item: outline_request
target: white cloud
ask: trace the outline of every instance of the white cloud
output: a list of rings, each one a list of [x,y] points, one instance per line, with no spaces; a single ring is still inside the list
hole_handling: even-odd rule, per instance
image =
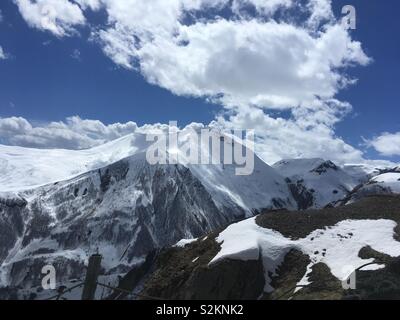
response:
[[[310,0],[305,8],[310,13],[305,23],[316,25],[321,21],[329,21],[323,27],[317,30],[313,28],[309,29],[298,24],[272,19],[277,9],[293,7],[295,1],[278,0],[270,1],[248,0],[233,1],[232,8],[236,11],[248,3],[254,4],[260,15],[271,18],[266,21],[246,16],[229,19],[198,19],[187,26],[180,21],[186,13],[201,12],[208,6],[227,5],[228,1],[218,0],[183,2],[176,0],[166,2],[157,0],[144,2],[134,0],[124,1],[117,0],[105,2],[111,26],[97,32],[94,36],[101,44],[105,53],[116,63],[126,68],[139,70],[148,81],[167,89],[178,95],[206,97],[220,103],[229,108],[255,106],[266,108],[291,108],[301,106],[311,106],[319,99],[331,100],[340,89],[354,81],[344,74],[344,68],[354,64],[367,65],[370,60],[363,51],[359,42],[353,41],[348,33],[333,18],[329,0]]]
[[[368,146],[372,147],[382,155],[385,156],[400,156],[400,132],[394,133],[390,133],[386,132],[377,137],[373,138],[372,140],[366,141]]]
[[[235,2],[234,0],[232,5],[234,11],[239,13],[241,8],[246,5],[250,4],[254,6],[258,12],[268,15],[272,14],[280,8],[289,8],[293,5],[294,1],[292,0],[271,0],[267,1],[263,0],[236,0]]]
[[[159,85],[178,95],[204,97],[230,108],[245,108],[250,106],[277,109],[313,106],[319,99],[332,100],[340,89],[354,81],[344,73],[344,68],[354,64],[366,65],[370,60],[364,53],[359,42],[353,41],[347,31],[342,28],[333,15],[330,0],[190,0],[146,0],[46,0],[15,0],[25,20],[32,26],[53,32],[57,36],[69,35],[74,31],[74,27],[85,23],[84,11],[105,9],[108,17],[108,24],[93,31],[92,38],[98,41],[106,54],[117,64],[123,67],[140,71],[148,82]],[[232,14],[223,18],[219,14],[205,18],[209,8],[220,9],[230,7]],[[256,15],[250,15],[248,11],[249,5],[254,7]],[[274,15],[279,11],[286,11],[289,15]],[[301,21],[295,21],[294,16]]]
[[[16,145],[25,147],[44,148],[86,149],[118,138],[134,132],[138,128],[135,122],[129,122],[122,124],[118,123],[107,125],[97,120],[83,120],[76,116],[65,119],[67,121],[53,122],[34,125],[25,119],[20,117],[0,118],[0,141],[4,144]]]
[[[198,24],[182,28],[181,38],[173,41],[167,41],[163,38],[157,38],[143,46],[138,53],[141,71],[149,82],[157,84],[179,95],[207,96],[222,103],[226,107],[245,107],[253,105],[266,108],[287,108],[312,105],[318,96],[324,99],[331,99],[341,87],[350,81],[336,70],[350,62],[367,63],[368,59],[362,52],[357,44],[352,43],[346,32],[338,26],[331,27],[317,38],[311,37],[306,30],[294,27],[288,24],[262,23],[256,21],[234,22],[221,20],[214,23]],[[179,45],[179,41],[188,41],[186,46]]]
[[[312,27],[318,27],[318,26],[321,22],[322,21],[331,21],[335,19],[332,10],[332,1],[330,0],[310,0],[307,5],[307,7],[311,13],[311,14],[308,19],[307,24]]]
[[[332,124],[334,117],[325,115],[325,121],[319,122],[310,121],[309,123],[303,118],[294,119],[274,118],[259,109],[254,109],[247,112],[240,112],[225,118],[221,117],[217,119],[215,124],[227,128],[243,128],[254,129],[256,134],[256,153],[265,161],[271,164],[282,159],[297,158],[310,158],[319,157],[332,160],[340,164],[347,163],[357,163],[364,162],[363,153],[345,142],[341,138],[336,136],[332,128]],[[311,111],[310,115],[315,116]]]
[[[342,138],[336,136],[332,127],[333,123],[339,119],[332,116],[318,117],[323,120],[310,124],[299,116],[291,119],[273,118],[260,109],[253,109],[248,112],[241,112],[233,114],[229,117],[219,117],[208,126],[224,130],[235,129],[254,129],[256,134],[256,153],[265,161],[270,164],[282,159],[293,158],[311,158],[318,157],[332,160],[338,164],[353,163],[366,163],[379,166],[394,166],[390,161],[366,160],[362,151],[353,147],[345,142]],[[0,143],[10,145],[46,149],[71,149],[76,150],[85,149],[100,145],[132,133],[139,133],[144,134],[149,133],[164,132],[168,131],[168,125],[158,123],[139,126],[134,122],[118,123],[106,125],[99,120],[84,120],[77,116],[68,118],[64,121],[45,123],[33,123],[21,117],[0,118]],[[203,128],[205,124],[191,123],[181,130],[192,128],[196,129]],[[313,110],[307,115],[313,118]],[[330,106],[332,114],[336,108]],[[331,104],[339,103],[332,100]]]
[[[13,0],[17,5],[22,16],[29,25],[38,29],[51,32],[58,37],[70,35],[76,32],[75,26],[82,25],[85,23],[85,18],[81,9],[77,4],[67,0]]]
[[[272,163],[283,158],[310,157],[322,157],[334,160],[340,163],[365,161],[362,151],[351,146],[335,134],[334,125],[352,110],[350,104],[335,100],[336,92],[355,81],[345,74],[346,68],[354,64],[367,65],[370,61],[363,51],[360,43],[352,40],[348,32],[341,27],[334,18],[329,0],[312,0],[301,8],[310,14],[300,23],[272,19],[275,10],[299,8],[299,1],[252,1],[260,15],[269,15],[270,19],[257,19],[242,15],[232,19],[195,20],[192,24],[184,25],[180,18],[184,13],[175,0],[167,4],[157,4],[166,17],[159,17],[156,9],[148,13],[144,22],[134,18],[145,9],[134,6],[134,1],[107,3],[107,8],[111,26],[100,31],[97,36],[106,54],[118,64],[127,68],[139,70],[148,81],[165,88],[178,95],[206,97],[220,103],[231,110],[227,116],[220,116],[214,124],[225,128],[256,129],[258,152],[266,162]],[[268,109],[291,109],[292,115],[291,119],[275,118],[267,113]],[[224,1],[205,2],[198,0],[199,6],[193,6],[192,10],[200,10],[206,5],[226,5]],[[240,10],[248,1],[234,1],[231,7],[239,14],[243,14]],[[261,7],[262,3],[271,7]],[[132,5],[128,10],[127,2]]]
[[[336,95],[342,88],[356,82],[346,72],[352,65],[367,65],[371,60],[362,50],[361,43],[353,40],[348,32],[342,28],[332,12],[331,0],[147,0],[74,0],[40,0],[35,3],[28,0],[15,0],[24,18],[31,26],[52,32],[58,36],[71,35],[76,27],[85,23],[84,10],[105,10],[108,17],[107,25],[92,30],[92,39],[100,44],[105,54],[118,65],[141,73],[147,81],[167,89],[177,95],[203,97],[223,105],[229,112],[217,118],[213,124],[227,128],[256,129],[259,154],[269,163],[285,158],[302,157],[320,157],[332,159],[340,163],[365,161],[362,152],[335,135],[335,124],[352,110],[348,103],[336,100]],[[125,126],[131,129],[137,124],[119,124],[120,131],[96,121],[70,118],[65,121],[43,125],[21,130],[18,134],[5,136],[8,143],[45,147],[84,148],[102,143],[126,133]],[[207,15],[210,7],[217,9],[230,7],[233,14],[229,17],[217,15],[211,17]],[[292,112],[289,119],[278,118],[271,115],[270,109],[288,109]],[[247,9],[250,4],[254,6],[257,15],[251,15]],[[48,13],[42,9],[46,3],[52,8]]]
[[[90,8],[88,9],[94,10],[98,10],[101,6],[101,0],[75,0],[75,2],[79,4],[84,10]]]

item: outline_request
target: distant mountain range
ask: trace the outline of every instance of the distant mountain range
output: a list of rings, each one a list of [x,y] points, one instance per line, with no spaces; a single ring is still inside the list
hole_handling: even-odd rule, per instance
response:
[[[248,176],[237,176],[233,165],[192,165],[187,164],[151,165],[146,161],[146,151],[149,145],[144,135],[134,134],[92,149],[80,151],[62,150],[43,150],[6,146],[0,147],[0,297],[43,298],[48,294],[40,289],[42,267],[49,263],[56,267],[58,285],[67,285],[84,275],[88,257],[95,252],[103,255],[103,276],[106,281],[114,284],[133,268],[137,268],[145,262],[148,255],[161,248],[170,247],[182,239],[198,238],[227,226],[233,222],[252,217],[258,213],[279,209],[300,210],[339,206],[357,201],[368,195],[400,193],[400,168],[386,168],[378,170],[365,169],[361,167],[340,167],[328,160],[318,159],[301,159],[283,160],[270,167],[255,155],[254,172]]]

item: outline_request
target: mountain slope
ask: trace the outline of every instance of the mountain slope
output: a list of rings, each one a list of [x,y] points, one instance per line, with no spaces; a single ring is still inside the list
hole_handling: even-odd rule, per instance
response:
[[[131,134],[100,146],[85,150],[43,149],[38,149],[0,145],[0,191],[20,191],[24,189],[29,189],[50,183],[68,179],[91,170],[103,167],[110,164],[141,151],[145,146],[144,135],[136,134]]]
[[[164,251],[158,259],[155,270],[144,285],[143,294],[174,299],[257,299],[261,297],[265,299],[296,299],[395,298],[400,297],[400,239],[399,235],[400,211],[400,196],[376,196],[367,198],[345,207],[297,212],[266,212],[256,217],[233,224],[221,231],[217,231],[183,247],[175,247]],[[359,267],[368,263],[373,263],[357,272],[357,285],[355,290],[343,290],[341,281]]]
[[[98,252],[104,256],[104,274],[109,276],[109,280],[127,272],[134,266],[143,263],[147,255],[155,249],[171,245],[183,238],[195,238],[212,231],[233,221],[252,215],[253,211],[268,208],[294,207],[294,201],[283,178],[258,158],[255,162],[256,171],[251,176],[236,176],[234,166],[212,165],[151,165],[147,162],[145,153],[141,152],[110,165],[83,174],[71,179],[20,192],[0,194],[0,233],[8,236],[0,254],[0,278],[2,286],[31,288],[40,285],[41,267],[50,263],[54,265],[59,275],[58,282],[63,283],[82,276],[89,255]],[[15,226],[9,230],[10,222]]]
[[[321,208],[331,203],[342,199],[359,184],[358,179],[348,174],[342,169],[330,161],[326,161],[322,159],[293,159],[289,160],[283,160],[276,163],[272,166],[279,173],[286,178],[289,186],[299,205],[298,209],[317,208]]]
[[[400,170],[397,166],[396,168],[390,169],[379,170],[379,172],[369,178],[366,182],[359,185],[355,188],[345,197],[333,205],[337,205],[335,206],[349,204],[358,201],[363,198],[374,195],[385,194],[400,194]]]
[[[237,166],[224,164],[219,160],[214,164],[190,164],[185,153],[180,150],[166,149],[166,156],[172,154],[179,155],[178,164],[150,165],[146,153],[150,145],[144,134],[134,134],[95,148],[81,151],[55,150],[39,150],[0,146],[0,200],[0,287],[8,287],[6,294],[18,287],[25,288],[26,294],[30,294],[30,288],[40,286],[42,266],[51,263],[57,268],[59,285],[83,276],[88,256],[97,252],[103,255],[103,273],[108,282],[115,283],[118,277],[143,264],[149,254],[160,248],[171,246],[181,239],[196,238],[225,226],[235,221],[245,219],[263,210],[322,207],[347,195],[358,180],[352,177],[331,162],[319,159],[285,160],[271,167],[254,155],[254,172],[249,175],[236,175]],[[179,147],[189,139],[189,131],[184,131],[178,142]],[[210,147],[202,142],[200,152],[210,154]],[[213,132],[217,141],[227,138],[217,132]]]

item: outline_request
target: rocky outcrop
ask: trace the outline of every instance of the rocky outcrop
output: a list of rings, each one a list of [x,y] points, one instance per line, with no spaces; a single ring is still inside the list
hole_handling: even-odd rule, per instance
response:
[[[262,260],[245,260],[226,259],[210,264],[212,260],[222,248],[216,239],[221,232],[215,232],[183,247],[174,247],[163,252],[159,257],[154,271],[144,284],[143,294],[166,298],[185,299],[303,299],[397,299],[400,295],[400,279],[399,258],[393,257],[377,252],[367,246],[360,249],[359,256],[364,259],[375,258],[377,263],[385,263],[385,268],[371,271],[362,269],[357,272],[356,289],[344,290],[341,281],[334,277],[327,265],[321,262],[312,265],[308,278],[309,284],[302,287],[297,286],[303,277],[311,259],[304,253],[294,249],[289,251],[274,274],[271,274],[271,286],[275,289],[269,293],[263,293],[265,279]],[[299,212],[281,211],[265,212],[257,217],[256,221],[259,226],[274,230],[291,239],[300,239],[319,229],[328,229],[344,220],[367,220],[390,219],[400,224],[400,196],[373,196],[344,207]],[[397,227],[395,239],[399,240]]]

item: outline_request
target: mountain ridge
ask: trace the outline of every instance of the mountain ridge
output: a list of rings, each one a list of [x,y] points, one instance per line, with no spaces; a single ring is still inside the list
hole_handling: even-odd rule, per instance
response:
[[[359,176],[354,178],[332,162],[321,159],[298,159],[281,161],[271,167],[255,155],[253,174],[246,176],[236,176],[235,165],[222,164],[204,165],[183,164],[149,165],[146,156],[147,143],[143,134],[139,138],[131,136],[118,140],[118,144],[128,149],[118,154],[118,148],[102,147],[95,150],[106,150],[99,158],[109,164],[97,167],[101,162],[92,162],[93,169],[68,177],[74,164],[65,168],[61,162],[60,176],[68,178],[55,182],[46,175],[41,182],[34,182],[34,178],[47,168],[41,165],[49,155],[39,159],[38,172],[33,172],[26,181],[35,186],[14,191],[0,192],[0,237],[4,244],[0,251],[0,287],[19,288],[29,297],[31,288],[39,288],[41,276],[40,268],[46,264],[53,264],[62,275],[58,280],[62,285],[82,275],[89,255],[98,252],[105,257],[103,268],[104,278],[115,284],[118,277],[143,264],[152,252],[172,245],[184,238],[197,238],[239,220],[245,219],[265,210],[319,208],[338,203],[346,196],[351,194],[351,187],[359,182]],[[79,162],[78,166],[85,165],[97,157],[92,150],[87,151],[89,162]],[[26,169],[31,172],[35,167],[35,157],[27,156],[32,162]],[[374,179],[379,179],[380,175],[365,178],[367,186]],[[0,166],[0,170],[6,170],[9,178],[13,171]],[[60,154],[49,163],[56,164]],[[26,173],[20,170],[15,179]],[[114,162],[124,154],[131,154]],[[138,139],[135,146],[132,142],[133,138]],[[386,170],[382,175],[393,174]],[[26,157],[20,164],[26,163]],[[14,186],[22,182],[15,181]]]

